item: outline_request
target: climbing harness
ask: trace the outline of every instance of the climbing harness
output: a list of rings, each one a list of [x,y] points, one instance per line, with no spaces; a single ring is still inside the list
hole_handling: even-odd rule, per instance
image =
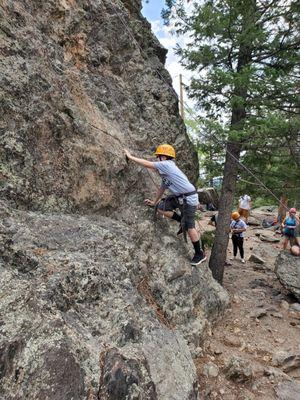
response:
[[[170,200],[175,199],[178,204],[178,207],[180,211],[181,215],[181,221],[180,223],[183,234],[183,236],[186,243],[187,241],[187,234],[185,221],[187,202],[187,197],[191,196],[192,195],[197,194],[197,190],[196,190],[189,192],[178,195],[170,194],[172,195],[167,196],[160,200],[160,202],[155,205],[154,210],[153,217],[153,221],[156,222],[157,218],[158,208],[159,204],[163,204],[162,209],[162,211],[167,211],[166,209],[166,205]]]

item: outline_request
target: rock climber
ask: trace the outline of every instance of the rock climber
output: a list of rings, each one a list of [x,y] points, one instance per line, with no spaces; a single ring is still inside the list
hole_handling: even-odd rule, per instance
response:
[[[245,264],[244,253],[243,243],[244,241],[244,232],[246,231],[247,227],[246,223],[240,218],[240,214],[237,212],[233,212],[231,216],[232,220],[231,224],[230,225],[231,235],[233,246],[233,259],[236,260],[237,256],[237,252],[239,248],[239,250],[241,258],[241,262]]]
[[[199,235],[195,227],[195,213],[199,202],[197,192],[195,188],[190,182],[187,177],[177,166],[174,161],[176,155],[175,150],[170,144],[161,144],[156,148],[155,155],[158,160],[154,162],[133,156],[127,149],[123,150],[128,159],[133,161],[149,169],[157,171],[162,179],[161,185],[158,189],[154,200],[149,199],[145,199],[144,203],[149,206],[156,206],[158,213],[166,217],[174,220],[180,223],[178,235],[183,231],[187,231],[189,237],[193,245],[195,252],[190,264],[194,266],[200,264],[206,260],[206,258],[201,247]],[[162,196],[167,188],[173,195],[162,199]],[[175,210],[180,209],[180,214]]]
[[[299,222],[298,218],[296,216],[296,209],[292,207],[289,211],[289,215],[288,217],[284,219],[281,226],[283,230],[284,239],[283,242],[283,249],[285,250],[289,241],[292,246],[292,243],[295,237],[295,230]]]
[[[248,222],[248,218],[250,214],[250,210],[252,205],[251,201],[251,197],[246,194],[245,194],[239,198],[239,203],[238,212],[240,215],[240,217],[244,219],[246,223]]]

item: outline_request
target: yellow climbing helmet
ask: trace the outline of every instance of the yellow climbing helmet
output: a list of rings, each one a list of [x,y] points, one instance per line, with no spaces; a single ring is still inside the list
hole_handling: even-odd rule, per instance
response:
[[[239,219],[240,218],[240,214],[237,212],[233,212],[231,216],[232,219],[235,220]]]
[[[168,156],[174,158],[176,157],[175,149],[171,145],[167,144],[162,144],[157,147],[155,153],[153,153],[157,156],[161,155]]]

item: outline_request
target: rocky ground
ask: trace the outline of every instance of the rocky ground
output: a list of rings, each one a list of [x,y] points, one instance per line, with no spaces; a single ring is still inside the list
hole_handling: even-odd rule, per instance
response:
[[[286,400],[296,400],[300,398],[300,305],[295,297],[286,290],[278,280],[274,272],[275,259],[281,250],[281,243],[275,241],[282,238],[271,230],[264,230],[265,236],[261,238],[256,235],[263,230],[258,226],[251,225],[248,229],[245,242],[246,258],[246,263],[242,264],[240,260],[230,261],[232,254],[232,246],[229,242],[228,255],[228,260],[232,264],[226,267],[224,278],[224,286],[230,295],[231,305],[224,317],[212,330],[203,347],[203,355],[196,360],[202,397],[206,399],[229,400],[249,400],[256,399],[271,400],[275,399]],[[210,213],[206,213],[204,219],[200,222],[202,230],[207,228]],[[254,254],[261,258],[262,264],[248,260]],[[268,217],[267,213],[258,215],[258,219]],[[270,238],[276,242],[265,241],[266,236]]]

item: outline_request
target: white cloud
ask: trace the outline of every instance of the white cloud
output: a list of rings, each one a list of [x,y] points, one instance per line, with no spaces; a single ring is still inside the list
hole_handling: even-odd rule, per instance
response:
[[[169,72],[172,78],[174,88],[178,96],[180,91],[179,75],[182,74],[182,80],[184,85],[189,85],[190,80],[192,75],[191,71],[186,70],[180,63],[180,58],[175,54],[174,50],[177,44],[184,46],[190,41],[188,35],[179,37],[172,34],[172,26],[168,27],[163,24],[161,20],[157,20],[153,21],[150,21],[153,33],[154,33],[160,42],[168,51],[166,62],[166,68]],[[184,101],[189,107],[193,107],[192,101],[188,99],[187,94],[183,90],[184,96]]]
[[[160,20],[153,20],[155,21],[150,21],[153,34],[154,33],[157,37],[159,34],[161,30],[162,32],[162,24]]]

